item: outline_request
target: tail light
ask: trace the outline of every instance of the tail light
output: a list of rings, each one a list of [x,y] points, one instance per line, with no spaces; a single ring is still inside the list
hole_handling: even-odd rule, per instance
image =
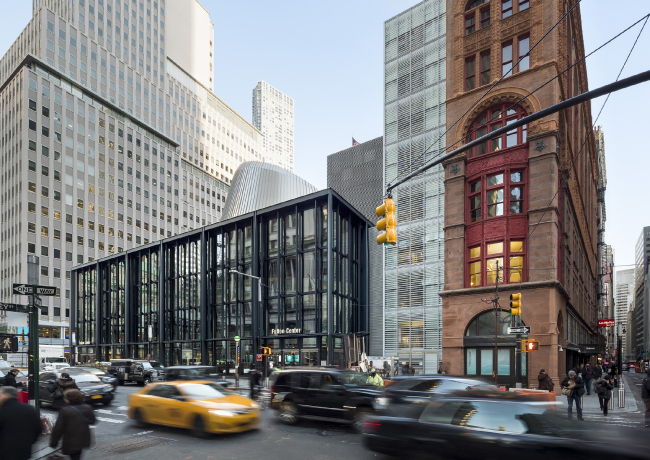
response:
[[[380,423],[369,421],[365,421],[363,424],[364,428],[364,431],[368,432],[372,432],[377,431],[380,429],[381,425]]]

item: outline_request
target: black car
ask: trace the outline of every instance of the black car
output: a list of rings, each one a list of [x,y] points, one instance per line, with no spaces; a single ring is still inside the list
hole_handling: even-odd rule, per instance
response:
[[[24,389],[27,389],[28,380],[27,376],[23,372],[19,370],[16,376],[16,383],[21,384]],[[0,367],[0,386],[5,386],[5,377],[13,367]]]
[[[280,421],[289,424],[297,423],[298,418],[305,418],[319,420],[330,420],[354,424],[358,430],[362,427],[364,417],[374,412],[374,405],[382,395],[381,390],[377,387],[367,383],[368,376],[364,374],[332,369],[303,369],[280,371],[272,374],[271,401],[271,407],[279,411]]]
[[[231,383],[224,379],[223,374],[218,372],[217,368],[214,366],[172,366],[165,369],[165,381],[188,380],[204,380],[213,381],[226,389]]]
[[[114,390],[116,390],[118,385],[118,381],[116,377],[98,368],[92,367],[77,366],[73,369],[96,375],[101,381],[105,383],[113,386]]]
[[[76,368],[65,368],[58,372],[51,372],[47,371],[40,373],[39,392],[40,401],[46,403],[52,403],[52,389],[57,379],[61,377],[61,373],[67,373],[75,382],[81,392],[85,395],[84,402],[88,404],[102,403],[105,405],[110,405],[114,397],[114,389],[112,385],[103,382],[95,375]]]
[[[155,381],[160,381],[165,379],[165,372],[164,368],[160,363],[153,361],[134,359],[111,359],[110,364],[107,369],[107,373],[112,375],[118,380],[118,384],[122,385],[126,382],[135,382],[139,385],[143,386]]]
[[[528,460],[547,460],[555,458],[567,458],[573,460],[590,460],[597,458],[648,459],[646,440],[643,433],[635,434],[635,430],[627,428],[619,433],[615,427],[567,419],[565,409],[556,410],[553,404],[526,401],[524,397],[487,392],[482,397],[476,392],[464,392],[464,396],[445,397],[420,405],[402,405],[402,413],[391,416],[373,416],[366,418],[363,427],[363,444],[373,452],[406,458],[413,456],[434,454],[440,458],[475,459],[522,458]]]
[[[434,376],[410,377],[397,378],[395,383],[385,388],[384,395],[385,399],[381,400],[382,405],[398,404],[430,401],[435,398],[457,391],[473,389],[494,389],[494,386],[483,381],[461,377],[442,375]]]

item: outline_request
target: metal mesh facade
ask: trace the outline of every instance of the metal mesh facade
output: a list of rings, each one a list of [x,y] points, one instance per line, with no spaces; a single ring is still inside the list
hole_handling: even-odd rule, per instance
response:
[[[443,266],[444,178],[442,167],[436,167],[397,188],[394,192],[397,207],[398,231],[398,245],[385,249],[385,336],[384,355],[399,356],[401,361],[409,361],[417,373],[435,373],[442,355],[441,332],[442,323],[440,291],[444,284]],[[444,132],[446,123],[445,97],[446,91],[446,4],[440,0],[426,0],[385,22],[385,93],[384,180],[387,184],[421,166],[445,148],[445,137],[434,143]]]
[[[328,186],[338,193],[371,221],[377,220],[375,209],[381,201],[383,194],[383,137],[379,137],[328,156],[327,163],[327,174]],[[369,316],[369,355],[382,355],[384,346],[383,321],[384,316],[383,299],[383,294],[379,287],[383,284],[383,249],[374,243],[379,232],[373,227],[369,232],[369,281],[370,285],[368,310]]]

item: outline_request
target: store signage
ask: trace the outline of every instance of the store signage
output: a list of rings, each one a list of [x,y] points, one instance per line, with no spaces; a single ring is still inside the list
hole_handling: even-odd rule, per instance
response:
[[[288,328],[286,329],[271,329],[271,335],[296,334],[300,334],[301,332],[301,328]]]
[[[598,327],[614,327],[615,325],[615,320],[613,319],[604,319],[602,320],[598,320]]]

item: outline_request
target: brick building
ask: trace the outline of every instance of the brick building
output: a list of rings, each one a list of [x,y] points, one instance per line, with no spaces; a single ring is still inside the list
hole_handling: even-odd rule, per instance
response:
[[[443,292],[443,369],[450,373],[490,378],[493,374],[495,318],[491,305],[481,300],[494,297],[496,280],[499,276],[500,306],[497,361],[499,383],[514,384],[515,339],[505,331],[510,322],[508,294],[522,292],[522,323],[532,328],[529,338],[540,341],[540,351],[523,355],[524,386],[536,387],[538,370],[545,368],[556,383],[576,364],[590,359],[584,348],[596,340],[597,158],[590,105],[586,103],[553,115],[478,146],[445,163],[445,284]],[[447,44],[447,127],[460,120],[446,136],[448,149],[522,117],[588,90],[586,66],[582,63],[513,107],[512,105],[585,55],[579,6],[529,54],[529,50],[570,8],[574,2],[558,0],[447,0]],[[504,73],[508,74],[485,98],[478,100]],[[520,56],[525,58],[513,68]]]

